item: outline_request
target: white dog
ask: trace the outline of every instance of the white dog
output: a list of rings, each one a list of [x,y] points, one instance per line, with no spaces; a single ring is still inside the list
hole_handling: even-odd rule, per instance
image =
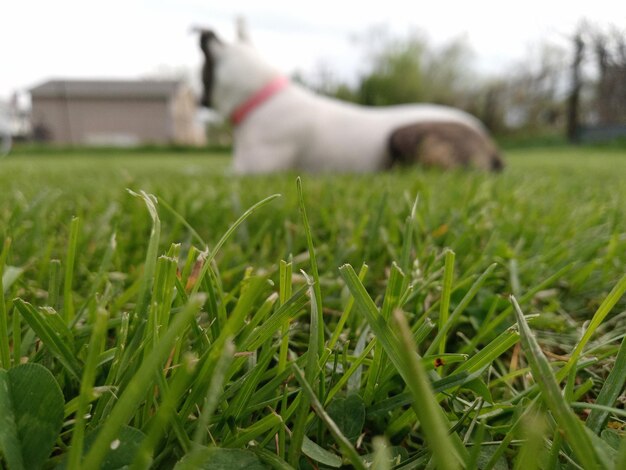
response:
[[[226,44],[211,31],[201,30],[200,45],[205,57],[202,76],[204,88],[202,104],[213,109],[232,122],[234,135],[234,170],[239,173],[262,173],[293,169],[309,171],[370,172],[388,168],[398,163],[419,163],[447,168],[460,167],[499,170],[503,165],[497,150],[484,127],[476,118],[460,110],[438,105],[420,104],[373,108],[356,105],[318,95],[290,81],[276,69],[265,62],[246,40]]]

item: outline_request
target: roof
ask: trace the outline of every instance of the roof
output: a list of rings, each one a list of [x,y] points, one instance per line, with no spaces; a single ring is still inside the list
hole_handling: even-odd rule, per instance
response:
[[[168,98],[174,94],[182,82],[173,80],[50,80],[30,89],[31,97],[62,98]]]

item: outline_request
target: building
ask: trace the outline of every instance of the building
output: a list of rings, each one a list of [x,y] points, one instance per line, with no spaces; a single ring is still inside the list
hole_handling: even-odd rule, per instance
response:
[[[196,120],[197,108],[195,96],[189,87],[178,81],[165,80],[161,81],[149,80],[124,81],[118,80],[52,80],[30,89],[32,104],[32,131],[35,139],[52,143],[71,145],[100,145],[129,146],[145,144],[205,145],[205,128]]]

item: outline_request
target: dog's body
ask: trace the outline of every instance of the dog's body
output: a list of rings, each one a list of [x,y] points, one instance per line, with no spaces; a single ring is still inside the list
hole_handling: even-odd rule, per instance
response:
[[[457,109],[442,106],[422,104],[375,108],[360,106],[318,95],[294,83],[288,82],[250,108],[234,128],[234,169],[240,173],[261,173],[293,169],[313,171],[370,172],[388,168],[395,163],[419,162],[448,168],[461,166],[485,169],[501,169],[502,163],[496,148],[481,123],[474,117]],[[282,77],[278,71],[261,60],[255,50],[246,43],[225,44],[209,32],[204,32],[200,41],[206,60],[203,75],[205,90],[203,104],[214,107],[222,116],[231,117],[266,87]]]

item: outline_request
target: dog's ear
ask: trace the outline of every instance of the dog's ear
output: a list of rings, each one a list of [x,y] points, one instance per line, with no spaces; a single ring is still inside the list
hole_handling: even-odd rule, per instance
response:
[[[200,47],[207,57],[212,54],[210,48],[212,43],[216,43],[221,44],[221,41],[215,33],[211,30],[201,29],[203,30],[199,30],[200,34]]]
[[[247,44],[251,44],[249,32],[245,18],[242,16],[238,16],[236,19],[236,27],[237,37],[238,41]]]
[[[216,61],[215,52],[215,45],[222,45],[222,43],[215,33],[210,30],[200,29],[200,47],[204,56],[204,63],[202,69],[202,78],[203,90],[200,104],[207,107],[211,107],[211,97],[213,90]]]

